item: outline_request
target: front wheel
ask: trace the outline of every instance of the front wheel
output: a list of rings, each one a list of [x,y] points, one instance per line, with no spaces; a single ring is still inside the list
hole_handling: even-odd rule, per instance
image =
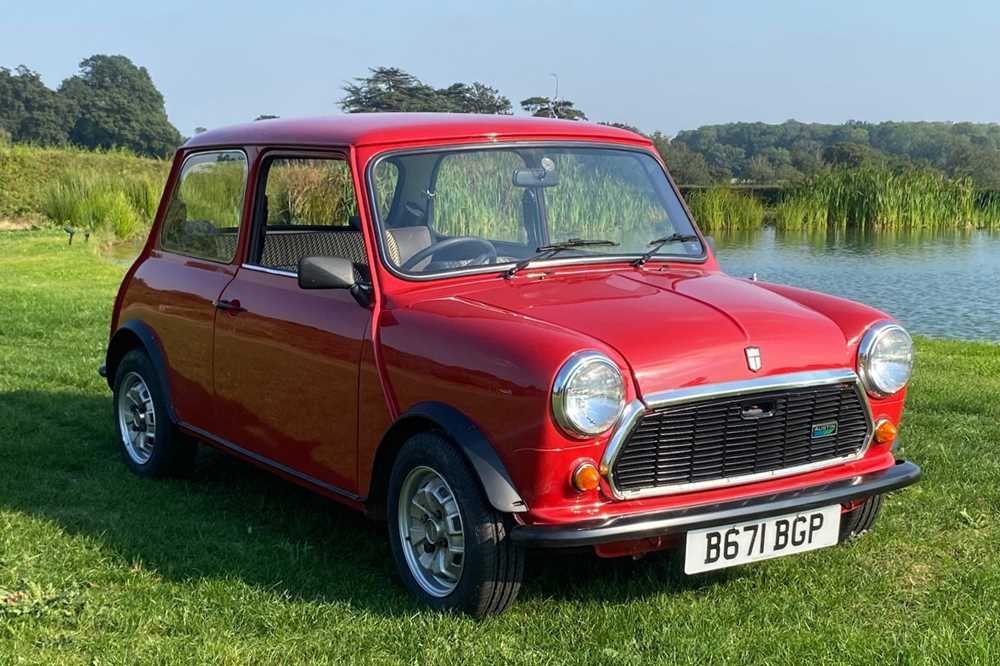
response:
[[[464,458],[449,441],[431,432],[414,436],[404,444],[393,466],[389,483],[388,510],[390,543],[399,574],[409,591],[425,604],[440,610],[458,610],[477,617],[503,612],[515,599],[523,579],[524,551],[509,539],[507,518],[488,503],[478,481]]]

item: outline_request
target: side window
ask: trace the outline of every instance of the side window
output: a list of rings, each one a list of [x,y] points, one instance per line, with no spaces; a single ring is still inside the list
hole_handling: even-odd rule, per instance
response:
[[[255,228],[257,242],[251,263],[271,269],[296,272],[300,258],[311,256],[336,256],[348,259],[359,269],[368,266],[350,168],[345,160],[333,158],[289,158],[273,158],[267,163],[260,187],[266,198],[266,206],[262,206]]]
[[[235,254],[247,174],[246,157],[240,150],[194,154],[186,160],[167,209],[161,229],[160,244],[162,249],[196,257],[229,263]]]

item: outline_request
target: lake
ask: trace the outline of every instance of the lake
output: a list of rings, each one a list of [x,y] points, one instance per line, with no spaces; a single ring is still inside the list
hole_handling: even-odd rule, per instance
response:
[[[914,334],[961,339],[1000,341],[1000,233],[974,230],[861,232],[854,229],[835,229],[820,231],[781,231],[768,227],[761,230],[716,235],[716,254],[724,270],[734,276],[748,276],[755,271],[761,281],[787,284],[840,296],[872,305],[894,316]]]

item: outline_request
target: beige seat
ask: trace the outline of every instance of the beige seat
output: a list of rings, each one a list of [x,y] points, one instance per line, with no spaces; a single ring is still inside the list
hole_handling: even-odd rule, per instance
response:
[[[397,267],[402,265],[419,251],[429,246],[434,242],[430,229],[424,225],[418,226],[400,227],[386,230],[384,235],[388,257]]]

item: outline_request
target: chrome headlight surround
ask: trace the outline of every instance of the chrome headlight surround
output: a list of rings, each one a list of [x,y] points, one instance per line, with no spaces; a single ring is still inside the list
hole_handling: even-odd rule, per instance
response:
[[[906,386],[912,374],[913,352],[912,338],[902,326],[892,322],[881,322],[872,326],[864,335],[859,346],[857,363],[859,376],[868,394],[876,398],[885,398],[898,392]],[[902,367],[902,373],[897,366],[896,378],[886,377],[881,365],[890,362]],[[898,359],[890,360],[885,358],[885,354],[894,354]]]
[[[584,351],[573,354],[561,367],[556,376],[551,395],[551,407],[554,420],[565,433],[573,438],[584,439],[596,436],[608,431],[617,423],[625,406],[625,383],[620,369],[609,357],[597,351]],[[592,395],[581,395],[589,391]]]

